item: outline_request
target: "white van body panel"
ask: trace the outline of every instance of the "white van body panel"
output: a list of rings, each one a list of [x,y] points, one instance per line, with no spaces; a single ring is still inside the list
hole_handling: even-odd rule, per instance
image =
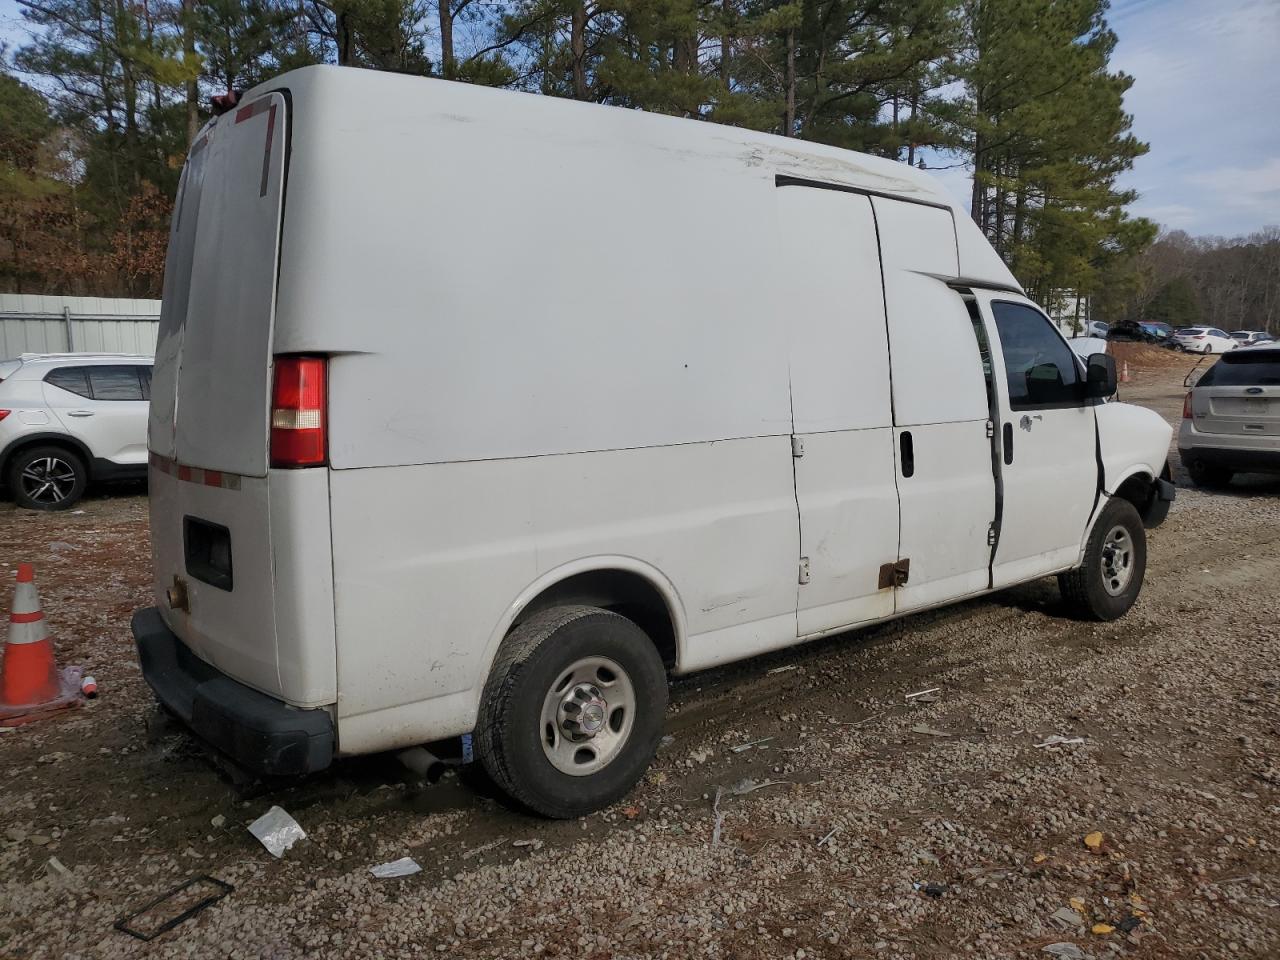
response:
[[[152,508],[157,600],[169,628],[197,657],[244,684],[293,706],[331,710],[340,754],[388,749],[470,732],[497,647],[528,605],[571,575],[618,570],[650,583],[671,618],[673,670],[684,673],[990,590],[996,491],[990,396],[967,288],[1018,292],[1015,279],[939,183],[909,166],[818,145],[643,113],[369,71],[314,67],[281,76],[206,127],[207,145],[189,159],[175,215],[152,407]],[[327,466],[290,470],[268,466],[272,359],[289,353],[327,357]],[[182,529],[187,516],[227,528],[236,583],[230,592],[187,577]],[[165,589],[177,577],[190,589],[190,612],[168,608]],[[880,587],[884,568],[910,564],[906,583]]]
[[[275,614],[269,517],[271,513],[268,478],[243,478],[237,490],[218,488],[183,480],[153,466],[149,473],[149,507],[153,518],[171,518],[164,522],[153,522],[152,546],[157,605],[169,626],[200,658],[247,685],[264,692],[280,694],[281,688],[275,643]],[[234,591],[226,591],[192,578],[185,580],[190,599],[189,610],[172,609],[165,596],[175,574],[185,576],[183,521],[188,515],[229,528],[234,550]]]
[[[586,558],[618,554],[663,572],[676,589],[685,622],[681,669],[696,669],[717,657],[706,637],[754,651],[795,641],[797,533],[788,436],[583,454],[332,472],[334,573],[338,636],[338,715],[344,751],[352,748],[346,717],[393,709],[400,743],[413,743],[461,732],[455,725],[473,716],[493,652],[487,644],[500,623],[510,621],[509,605],[549,572]],[[771,621],[783,629],[771,631],[760,626]]]
[[[1160,476],[1167,458],[1174,429],[1155,411],[1132,404],[1117,401],[1099,405],[1096,410],[1104,492],[1114,494],[1126,480],[1135,475]]]

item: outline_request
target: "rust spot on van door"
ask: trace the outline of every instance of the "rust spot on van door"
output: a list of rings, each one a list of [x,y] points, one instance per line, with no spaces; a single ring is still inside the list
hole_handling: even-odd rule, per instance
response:
[[[884,589],[904,585],[908,582],[910,562],[910,558],[905,558],[898,561],[884,564],[879,568],[878,589]]]

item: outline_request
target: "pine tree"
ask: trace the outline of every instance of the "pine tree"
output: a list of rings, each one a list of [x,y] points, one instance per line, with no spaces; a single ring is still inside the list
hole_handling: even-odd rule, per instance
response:
[[[971,215],[1032,294],[1044,300],[1063,288],[1087,293],[1099,283],[1099,271],[1151,243],[1156,229],[1149,221],[1129,218],[1124,209],[1136,195],[1116,188],[1117,177],[1148,149],[1129,133],[1132,119],[1123,112],[1122,98],[1133,78],[1107,70],[1116,39],[1105,23],[1106,0],[965,0],[966,49],[959,63],[967,94],[956,111],[955,122],[968,146],[974,169]]]

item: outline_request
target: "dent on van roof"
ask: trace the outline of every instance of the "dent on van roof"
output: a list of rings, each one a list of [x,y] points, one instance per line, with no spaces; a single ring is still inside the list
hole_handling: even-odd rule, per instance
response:
[[[339,126],[385,122],[404,126],[406,151],[418,147],[407,135],[409,128],[459,124],[499,124],[519,137],[561,140],[567,150],[589,162],[593,146],[624,141],[633,149],[688,154],[691,159],[720,159],[744,171],[754,171],[765,177],[788,176],[947,207],[953,211],[959,255],[959,280],[1021,290],[1020,285],[965,211],[935,177],[901,162],[811,142],[728,126],[629,109],[422,77],[407,76],[353,68],[318,65],[289,72],[245,93],[242,103],[271,90],[288,89],[296,113],[338,111],[349,120]],[[406,162],[427,162],[427,156],[405,156]]]

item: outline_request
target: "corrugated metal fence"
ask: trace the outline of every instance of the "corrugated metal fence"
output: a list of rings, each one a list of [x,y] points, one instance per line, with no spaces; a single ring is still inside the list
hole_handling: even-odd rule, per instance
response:
[[[23,353],[96,352],[154,355],[161,301],[145,299],[70,297],[0,293],[0,359],[15,357]]]

